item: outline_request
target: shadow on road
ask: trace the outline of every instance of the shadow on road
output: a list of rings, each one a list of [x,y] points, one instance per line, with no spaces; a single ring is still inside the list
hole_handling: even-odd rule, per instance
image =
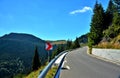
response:
[[[120,78],[120,76],[118,77],[119,78]]]
[[[68,68],[64,67],[60,68],[63,70],[68,70]]]

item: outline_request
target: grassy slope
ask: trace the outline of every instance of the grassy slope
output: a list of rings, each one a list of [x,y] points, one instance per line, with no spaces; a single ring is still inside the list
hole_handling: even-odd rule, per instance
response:
[[[120,35],[118,35],[118,36],[114,38],[111,42],[112,43],[116,43],[120,42]]]
[[[40,73],[40,71],[42,71],[43,70],[45,66],[43,66],[36,71],[31,72],[30,74],[25,77],[22,78],[37,78]],[[53,78],[53,76],[54,76],[57,69],[57,67],[52,67],[54,68],[50,69],[46,77],[47,78]],[[48,41],[51,42],[53,45],[66,44],[66,41],[64,40],[59,40],[55,41]]]
[[[24,77],[25,78],[37,78],[41,70],[42,71],[44,68],[44,66],[41,67],[37,70],[30,73],[28,76]]]
[[[103,48],[109,48],[116,49],[120,49],[120,35],[119,35],[113,39],[109,42],[104,42],[100,43],[96,46],[94,47]]]
[[[43,66],[36,71],[31,72],[28,76],[22,78],[37,78],[40,73],[40,71],[42,71],[43,70],[45,66]],[[52,67],[49,71],[46,77],[44,78],[53,78],[56,72],[57,68],[58,67]]]

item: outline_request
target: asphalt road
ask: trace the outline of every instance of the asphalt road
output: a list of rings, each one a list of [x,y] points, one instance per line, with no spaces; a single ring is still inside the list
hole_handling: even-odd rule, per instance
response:
[[[80,48],[76,50],[72,51],[71,52],[67,54],[66,59],[65,58],[66,62],[64,64],[64,69],[61,70],[60,78],[120,78],[120,66],[117,65],[109,62],[106,62],[102,60],[100,60],[90,56],[86,53],[87,51],[87,47],[83,47],[85,48]]]

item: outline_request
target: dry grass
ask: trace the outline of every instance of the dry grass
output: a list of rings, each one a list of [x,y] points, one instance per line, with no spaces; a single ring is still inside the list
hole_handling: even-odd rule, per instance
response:
[[[94,47],[101,48],[114,49],[120,49],[120,35],[119,35],[113,39],[109,42],[102,42],[100,43],[96,46]]]
[[[55,43],[57,45],[62,44],[66,44],[68,42],[64,41],[56,41],[52,42],[53,46]]]
[[[120,43],[111,43],[107,42],[103,42],[94,47],[101,48],[113,49],[120,49]]]
[[[119,42],[120,44],[120,35],[119,35],[110,42],[112,43],[118,43]]]

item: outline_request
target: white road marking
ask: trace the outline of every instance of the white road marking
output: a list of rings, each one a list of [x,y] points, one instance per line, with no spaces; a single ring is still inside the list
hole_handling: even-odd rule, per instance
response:
[[[70,70],[70,68],[67,64],[66,68],[69,70]]]
[[[64,62],[67,63],[66,59]]]

